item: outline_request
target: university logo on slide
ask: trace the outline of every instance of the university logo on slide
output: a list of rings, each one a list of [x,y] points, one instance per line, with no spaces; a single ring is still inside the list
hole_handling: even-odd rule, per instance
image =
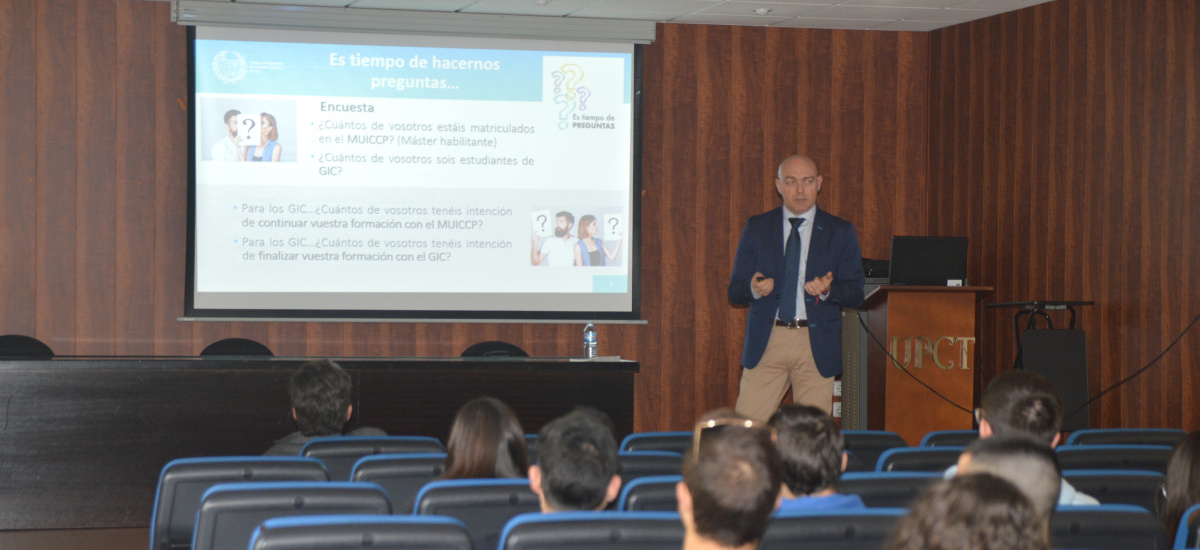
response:
[[[233,84],[243,79],[247,73],[247,62],[244,56],[237,51],[221,50],[213,57],[212,67],[215,74],[221,81],[227,84]]]

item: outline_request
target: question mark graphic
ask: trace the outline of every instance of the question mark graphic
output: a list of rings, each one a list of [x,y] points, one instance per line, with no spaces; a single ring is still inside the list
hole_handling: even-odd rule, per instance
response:
[[[566,76],[560,71],[556,70],[550,73],[554,80],[554,90],[553,90],[556,94],[561,92],[561,86]]]
[[[242,133],[243,135],[241,139],[243,144],[250,144],[254,139],[252,132],[256,125],[252,117],[247,117],[242,119],[242,125],[244,129]]]
[[[615,233],[617,229],[619,222],[618,218],[613,217],[615,218],[610,218],[611,226],[610,231]]]
[[[564,64],[559,69],[568,76],[566,81],[567,99],[573,100],[575,97],[576,84],[582,80],[583,74],[582,68],[575,64]]]
[[[547,220],[548,220],[547,216],[543,214],[544,215],[539,215],[537,219],[540,223],[540,231],[544,233]]]
[[[584,112],[587,108],[586,101],[590,98],[592,94],[588,88],[584,87],[580,87],[575,90],[579,95],[579,110]]]
[[[561,105],[562,107],[559,114],[560,120],[559,126],[560,130],[565,130],[569,125],[567,119],[570,112],[574,110],[575,106],[574,104],[567,95],[559,95],[555,97],[555,103]]]

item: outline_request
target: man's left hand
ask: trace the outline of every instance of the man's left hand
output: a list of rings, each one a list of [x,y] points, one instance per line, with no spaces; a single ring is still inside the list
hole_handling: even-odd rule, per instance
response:
[[[832,271],[831,271],[821,277],[815,278],[805,283],[804,287],[806,292],[814,296],[819,296],[827,294],[830,290],[833,279]]]

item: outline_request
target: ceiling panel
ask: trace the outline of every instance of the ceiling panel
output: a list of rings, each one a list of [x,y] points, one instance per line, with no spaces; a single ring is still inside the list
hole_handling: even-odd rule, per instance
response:
[[[236,0],[240,3],[365,8],[508,15],[639,20],[691,24],[765,26],[840,29],[872,29],[898,31],[926,31],[1037,5],[1055,0],[674,0]]]

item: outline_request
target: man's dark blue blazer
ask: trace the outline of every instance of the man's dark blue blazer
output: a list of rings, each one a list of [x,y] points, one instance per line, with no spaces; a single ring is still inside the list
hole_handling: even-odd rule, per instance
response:
[[[827,300],[820,300],[802,290],[807,315],[812,352],[818,369],[825,378],[842,373],[840,308],[858,308],[864,300],[864,278],[860,247],[853,224],[817,208],[807,258],[805,279],[811,280],[832,271],[833,279]],[[740,238],[728,289],[729,301],[734,304],[749,304],[749,309],[741,365],[745,368],[754,368],[761,359],[770,336],[779,305],[784,269],[783,214],[781,207],[749,219]],[[771,294],[755,300],[751,291],[751,279],[757,271],[774,280],[774,288]]]

